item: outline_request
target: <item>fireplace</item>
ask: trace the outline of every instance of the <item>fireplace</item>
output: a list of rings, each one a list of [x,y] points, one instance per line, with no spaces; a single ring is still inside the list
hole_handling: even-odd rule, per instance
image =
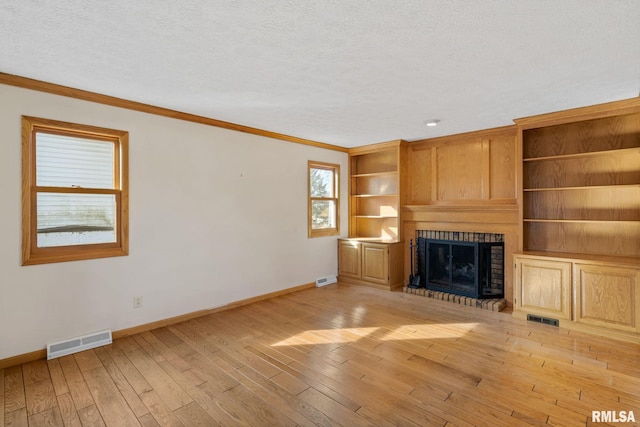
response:
[[[504,243],[500,241],[480,241],[485,239],[482,233],[470,233],[436,232],[436,236],[445,238],[417,237],[417,263],[421,286],[431,290],[449,293],[478,299],[495,298],[504,298]],[[491,237],[486,240],[502,240],[499,238]]]

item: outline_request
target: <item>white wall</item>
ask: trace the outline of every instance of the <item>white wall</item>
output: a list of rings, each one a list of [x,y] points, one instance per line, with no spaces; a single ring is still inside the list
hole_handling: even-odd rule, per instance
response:
[[[314,160],[341,164],[341,232],[347,235],[347,155],[343,153],[151,115],[4,85],[0,87],[0,359],[42,349],[48,343],[105,329],[118,330],[308,283],[319,277],[337,273],[336,237],[307,239],[307,160]],[[130,256],[21,267],[21,115],[26,115],[130,131]],[[144,296],[144,307],[137,309],[131,307],[135,295]]]

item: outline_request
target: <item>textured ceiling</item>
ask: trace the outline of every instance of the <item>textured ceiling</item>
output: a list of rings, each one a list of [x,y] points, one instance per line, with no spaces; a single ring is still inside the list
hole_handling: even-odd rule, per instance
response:
[[[639,96],[640,86],[640,0],[369,0],[244,0],[229,1],[207,0],[0,0],[0,71],[325,143],[350,147],[400,138],[414,140],[512,124],[514,118]],[[424,126],[425,119],[440,118],[441,124],[433,129]]]

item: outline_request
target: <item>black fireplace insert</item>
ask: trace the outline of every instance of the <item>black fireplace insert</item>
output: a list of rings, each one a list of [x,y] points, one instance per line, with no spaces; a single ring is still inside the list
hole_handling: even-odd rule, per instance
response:
[[[427,289],[455,294],[479,299],[492,298],[502,298],[504,294],[504,255],[504,242],[474,242],[418,238],[417,242],[418,250],[418,270],[424,285]]]

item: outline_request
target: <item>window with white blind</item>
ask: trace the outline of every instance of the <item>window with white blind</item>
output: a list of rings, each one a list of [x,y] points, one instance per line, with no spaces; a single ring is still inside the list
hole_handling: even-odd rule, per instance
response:
[[[127,255],[128,249],[128,214],[127,155],[128,132],[29,117],[23,117],[23,265]]]

